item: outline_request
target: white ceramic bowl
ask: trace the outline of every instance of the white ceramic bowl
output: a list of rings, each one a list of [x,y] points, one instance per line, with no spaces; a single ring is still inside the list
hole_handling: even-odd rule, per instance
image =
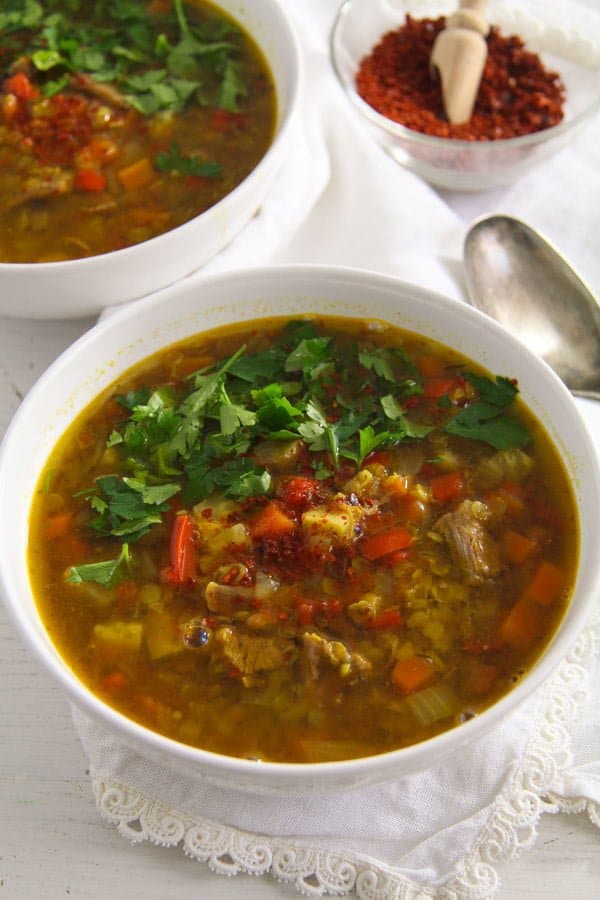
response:
[[[302,61],[299,46],[291,26],[277,0],[216,0],[215,4],[231,16],[253,37],[269,64],[275,83],[277,102],[276,132],[272,144],[254,170],[230,193],[208,210],[182,225],[154,238],[122,250],[71,261],[32,264],[0,263],[0,315],[37,319],[68,318],[95,314],[107,306],[138,298],[167,286],[202,266],[227,245],[251,219],[265,198],[273,179],[289,152],[292,127],[299,105],[302,77]]]
[[[425,768],[489,731],[497,721],[507,716],[547,677],[572,643],[600,589],[600,556],[597,551],[597,535],[600,529],[600,476],[594,448],[570,394],[550,369],[493,321],[467,306],[385,276],[358,270],[329,267],[292,266],[240,271],[195,282],[184,281],[131,307],[116,311],[82,337],[49,368],[23,402],[8,431],[0,452],[0,532],[3,536],[0,569],[0,589],[15,620],[33,651],[74,702],[139,752],[178,771],[221,784],[267,792],[319,792],[375,782]],[[66,427],[96,395],[133,364],[174,341],[223,324],[273,315],[294,317],[308,312],[356,317],[375,317],[450,345],[493,372],[518,377],[523,398],[545,426],[558,449],[574,485],[579,511],[581,534],[580,562],[573,599],[558,633],[538,663],[510,694],[473,720],[423,743],[374,757],[340,762],[309,764],[258,763],[198,750],[161,736],[122,716],[93,695],[73,674],[53,646],[37,612],[29,583],[26,559],[29,508],[36,483],[50,451]]]
[[[373,137],[398,162],[438,187],[469,192],[493,189],[511,183],[561,150],[600,110],[600,12],[571,0],[521,0],[517,2],[490,0],[487,10],[488,21],[499,26],[504,35],[516,34],[522,37],[528,49],[539,54],[547,68],[559,72],[566,87],[565,119],[558,125],[523,137],[485,142],[448,139],[426,135],[407,128],[385,117],[364,101],[356,91],[355,78],[360,62],[388,31],[398,29],[407,13],[415,18],[436,17],[452,12],[458,5],[456,0],[343,0],[333,27],[330,44],[332,66],[345,93],[358,116]]]

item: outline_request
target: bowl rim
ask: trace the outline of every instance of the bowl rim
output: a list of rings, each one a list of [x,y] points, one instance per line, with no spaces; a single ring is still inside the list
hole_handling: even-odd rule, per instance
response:
[[[521,136],[491,140],[468,140],[430,135],[411,129],[381,114],[361,97],[351,83],[345,78],[340,66],[337,54],[339,43],[339,32],[353,4],[353,0],[342,0],[329,33],[329,58],[331,67],[342,90],[354,109],[359,112],[373,125],[392,136],[429,147],[433,146],[449,150],[453,148],[478,152],[477,148],[483,148],[490,154],[513,148],[523,148],[543,142],[566,133],[600,111],[600,93],[591,105],[568,120],[564,119],[556,125]]]
[[[4,270],[17,274],[22,271],[31,271],[33,266],[36,274],[67,272],[73,269],[83,273],[82,269],[102,265],[103,261],[118,259],[123,262],[128,256],[140,255],[148,246],[150,253],[161,253],[161,248],[156,244],[164,239],[177,240],[177,236],[193,230],[196,222],[208,214],[218,216],[229,203],[233,203],[239,194],[247,190],[247,185],[256,181],[267,167],[292,128],[296,118],[303,86],[304,72],[303,58],[298,36],[287,13],[277,0],[260,0],[260,4],[269,4],[268,16],[270,20],[278,19],[280,34],[285,32],[289,51],[286,56],[290,69],[290,95],[285,110],[281,109],[280,98],[277,94],[277,119],[272,139],[265,152],[258,162],[238,184],[216,203],[186,222],[143,241],[122,248],[85,257],[44,262],[0,262],[0,276]],[[251,35],[271,68],[266,52]],[[214,0],[213,6],[220,8],[219,0]],[[233,12],[229,12],[230,17],[235,18]]]
[[[600,584],[600,555],[588,559],[588,571],[584,572],[586,593],[576,607],[572,605],[542,655],[515,688],[471,720],[417,744],[362,758],[316,763],[293,763],[247,760],[193,747],[152,731],[109,706],[83,684],[48,637],[50,648],[36,631],[22,605],[8,565],[0,564],[0,592],[14,624],[36,656],[75,704],[143,755],[160,757],[214,783],[251,787],[264,791],[286,790],[308,792],[342,789],[364,783],[382,782],[398,774],[422,771],[462,745],[485,735],[507,713],[515,712],[554,671],[588,618],[595,595],[593,588]],[[204,277],[199,283],[184,279],[139,302],[116,309],[71,344],[45,371],[28,392],[9,425],[0,448],[0,511],[7,506],[4,495],[11,455],[18,454],[20,424],[29,415],[29,409],[57,375],[73,366],[89,344],[114,332],[122,334],[130,322],[142,319],[146,311],[154,307],[176,307],[179,299],[223,283],[233,291],[237,283],[256,282],[255,295],[263,284],[271,284],[289,293],[296,282],[311,281],[314,298],[321,297],[329,284],[340,284],[340,280],[373,289],[379,287],[410,296],[432,310],[449,304],[467,317],[526,358],[528,367],[549,382],[554,396],[570,407],[577,428],[579,453],[594,475],[591,490],[600,509],[600,463],[589,433],[571,394],[551,369],[494,320],[474,308],[391,275],[348,266],[305,264],[293,264],[233,270]],[[164,341],[146,356],[183,337]],[[15,569],[27,568],[26,560],[14,563]],[[115,369],[115,378],[133,364]],[[81,409],[77,411],[61,429],[61,435]],[[35,472],[37,479],[49,453]],[[39,612],[37,618],[43,631],[47,633]],[[566,455],[558,449],[564,464]]]

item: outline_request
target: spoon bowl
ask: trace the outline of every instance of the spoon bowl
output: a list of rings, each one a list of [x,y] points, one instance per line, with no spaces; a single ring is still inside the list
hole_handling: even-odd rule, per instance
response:
[[[600,400],[600,306],[594,296],[559,252],[538,232],[523,222],[508,215],[495,214],[479,219],[469,228],[464,245],[464,259],[467,289],[472,305],[498,321],[534,352],[546,361],[574,394]]]

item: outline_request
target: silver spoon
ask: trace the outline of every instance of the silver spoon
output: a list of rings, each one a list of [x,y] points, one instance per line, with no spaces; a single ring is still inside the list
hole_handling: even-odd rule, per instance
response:
[[[468,294],[473,305],[497,320],[550,365],[573,393],[579,396],[600,399],[600,306],[593,295],[558,251],[536,231],[521,221],[510,216],[498,214],[484,217],[473,224],[466,235],[464,246],[464,261]]]

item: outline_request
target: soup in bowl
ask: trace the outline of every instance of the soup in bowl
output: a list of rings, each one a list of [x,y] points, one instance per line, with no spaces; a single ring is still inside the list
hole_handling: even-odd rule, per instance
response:
[[[342,269],[293,267],[232,274],[172,288],[99,324],[61,357],[29,394],[6,437],[0,467],[1,510],[11,510],[10,544],[2,568],[4,593],[31,643],[77,703],[146,755],[209,779],[268,789],[340,788],[423,768],[491,728],[548,676],[584,620],[599,573],[592,545],[600,491],[595,454],[571,397],[551,371],[494,323],[474,310],[384,276]]]
[[[95,312],[103,306],[154,291],[200,266],[220,250],[255,213],[281,161],[297,99],[300,75],[299,53],[293,33],[276,3],[214,4],[200,0],[136,0],[132,3],[60,4],[50,1],[32,7],[26,3],[0,15],[1,78],[0,83],[0,277],[5,281],[3,313],[47,317]],[[42,277],[47,289],[38,289]]]

